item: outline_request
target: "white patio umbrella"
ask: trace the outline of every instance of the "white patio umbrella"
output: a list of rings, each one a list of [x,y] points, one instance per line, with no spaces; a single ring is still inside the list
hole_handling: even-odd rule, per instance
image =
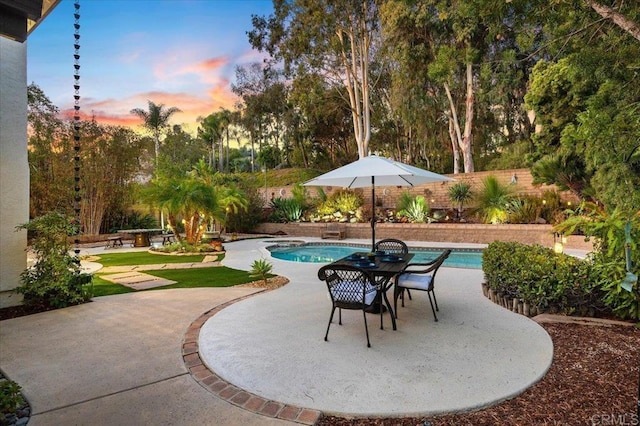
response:
[[[448,177],[383,157],[371,155],[321,175],[304,183],[303,186],[335,186],[351,188],[371,187],[372,207],[372,217],[371,221],[372,235],[372,251],[375,245],[375,187],[390,186],[407,186],[411,187],[422,184],[455,180]]]

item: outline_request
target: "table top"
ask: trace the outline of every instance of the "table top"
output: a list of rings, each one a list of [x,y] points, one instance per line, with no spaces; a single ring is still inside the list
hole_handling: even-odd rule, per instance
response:
[[[160,232],[163,230],[160,228],[156,229],[129,229],[119,230],[116,232],[123,233],[145,233],[156,232]]]
[[[408,254],[400,255],[399,256],[402,260],[390,262],[382,260],[387,256],[383,255],[377,255],[375,258],[375,267],[368,267],[362,268],[375,276],[392,277],[404,269],[414,256],[413,252]],[[351,254],[330,264],[335,265],[344,265],[357,266],[358,261],[350,260]],[[367,253],[353,253],[356,255],[361,255],[366,257]]]

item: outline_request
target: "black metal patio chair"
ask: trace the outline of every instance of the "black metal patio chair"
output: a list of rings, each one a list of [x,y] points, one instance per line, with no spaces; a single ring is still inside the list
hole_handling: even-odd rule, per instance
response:
[[[395,276],[394,291],[394,309],[397,319],[397,301],[400,296],[402,299],[402,305],[404,308],[404,291],[412,290],[423,291],[427,292],[435,321],[439,321],[435,313],[439,310],[434,290],[436,273],[440,267],[450,254],[451,250],[447,249],[435,259],[430,262],[424,263],[411,263],[406,266],[402,272]]]
[[[371,347],[370,343],[365,309],[371,306],[377,298],[378,289],[374,280],[369,273],[362,269],[348,265],[326,265],[319,270],[318,275],[319,279],[326,281],[327,286],[332,303],[332,309],[324,340],[328,341],[329,330],[331,325],[336,308],[339,308],[339,324],[342,325],[342,309],[355,310],[362,310],[364,321],[367,340],[367,346]]]
[[[377,242],[374,247],[374,251],[383,251],[387,254],[401,255],[406,254],[409,252],[408,246],[403,241],[396,239],[384,239]]]

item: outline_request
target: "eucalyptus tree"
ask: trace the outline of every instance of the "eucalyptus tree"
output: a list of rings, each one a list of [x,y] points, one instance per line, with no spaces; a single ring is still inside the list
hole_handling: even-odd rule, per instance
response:
[[[253,30],[249,32],[249,39],[252,45],[259,50],[268,52],[275,61],[282,61],[287,75],[314,73],[324,76],[334,85],[346,91],[345,97],[350,108],[353,127],[359,158],[368,155],[371,132],[371,116],[370,91],[373,84],[370,73],[370,63],[379,39],[377,13],[377,2],[373,0],[329,0],[320,2],[313,0],[284,0],[274,2],[274,14],[268,17],[252,16]]]
[[[250,132],[252,145],[258,139],[260,152],[270,143],[278,154],[276,164],[289,164],[288,154],[290,150],[288,133],[291,129],[285,125],[288,120],[287,116],[292,110],[288,100],[289,94],[288,84],[284,80],[282,71],[269,64],[265,66],[258,63],[252,63],[248,67],[236,67],[236,84],[232,84],[232,91],[242,98],[243,115],[239,122]],[[281,152],[285,154],[284,158],[281,157]]]
[[[501,110],[504,124],[482,132],[489,135],[501,136],[508,117],[518,117],[518,123],[506,127],[513,133],[526,123],[526,114],[513,106],[521,104],[527,76],[522,61],[535,39],[535,26],[529,24],[526,18],[527,2],[518,0],[503,2],[472,0],[445,2],[434,0],[391,0],[382,5],[380,11],[385,44],[396,64],[392,72],[393,89],[399,93],[395,97],[401,105],[400,112],[407,119],[417,122],[416,112],[437,108],[440,115],[427,120],[444,125],[446,130],[437,132],[431,129],[431,134],[448,135],[452,153],[454,174],[460,172],[460,156],[466,173],[474,171],[474,139],[478,110],[489,111]],[[479,99],[485,101],[481,108],[477,107],[478,95],[493,89],[493,94]],[[499,86],[502,91],[501,96],[496,90]],[[505,71],[511,72],[506,78]]]
[[[193,167],[200,159],[208,157],[208,144],[202,138],[195,138],[184,130],[181,125],[174,125],[167,133],[163,143],[163,147],[159,161],[158,174],[165,175],[172,175],[170,174],[183,175]]]
[[[170,118],[176,113],[181,112],[180,108],[174,107],[165,108],[164,104],[157,104],[149,100],[148,103],[148,110],[137,108],[132,109],[130,113],[137,116],[143,121],[142,125],[152,133],[155,145],[155,161],[157,166],[159,157],[160,139],[163,132],[169,125]]]

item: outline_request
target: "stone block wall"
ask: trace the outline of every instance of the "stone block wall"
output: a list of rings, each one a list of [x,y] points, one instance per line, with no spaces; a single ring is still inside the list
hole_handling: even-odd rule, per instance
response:
[[[481,224],[460,224],[442,223],[420,224],[378,223],[376,227],[376,240],[387,238],[396,238],[405,241],[445,242],[456,243],[471,243],[488,244],[494,241],[513,241],[528,244],[539,244],[549,247],[553,247],[554,240],[550,225],[504,224],[495,225]],[[326,227],[326,223],[262,223],[256,228],[256,232],[270,234],[278,234],[289,237],[321,237],[323,231]],[[344,224],[346,231],[346,238],[365,239],[371,239],[371,225],[367,223]],[[571,249],[592,250],[590,243],[585,243],[583,237],[570,236],[564,248]]]
[[[528,169],[509,169],[511,170],[488,171],[465,174],[451,174],[445,175],[452,178],[459,182],[467,182],[476,193],[482,188],[483,180],[488,176],[495,176],[499,182],[512,187],[515,193],[534,196],[540,196],[547,190],[558,190],[554,185],[547,185],[533,186],[533,177]],[[376,188],[376,198],[383,208],[395,208],[396,202],[401,193],[408,191],[413,195],[425,195],[432,209],[449,209],[453,207],[448,196],[448,188],[456,182],[442,182],[417,186],[412,188],[408,187],[382,187]],[[271,197],[291,198],[293,185],[288,185],[283,187],[271,187],[266,190]],[[564,202],[575,204],[578,200],[573,194],[566,192],[559,192]],[[371,205],[371,193],[369,188],[360,188],[367,205]],[[326,194],[342,188],[338,187],[322,187]],[[311,197],[316,195],[315,187],[308,187]]]

